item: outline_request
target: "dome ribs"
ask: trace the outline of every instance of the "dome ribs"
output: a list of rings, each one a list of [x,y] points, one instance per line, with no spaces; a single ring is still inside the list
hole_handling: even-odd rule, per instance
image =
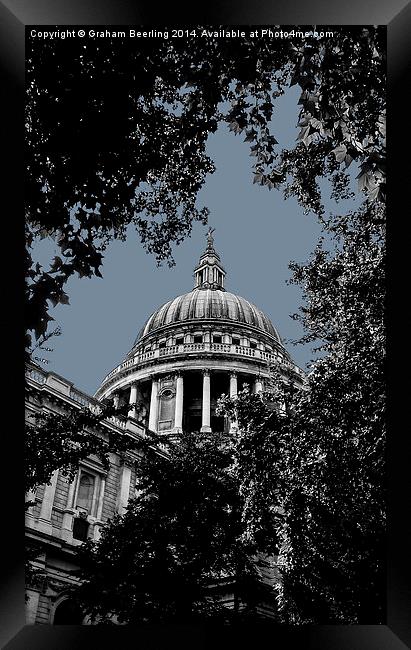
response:
[[[157,315],[157,322],[152,329],[155,329],[164,325],[167,323],[167,316],[169,309],[174,301],[175,300],[170,300],[172,301],[169,301],[158,310]]]
[[[180,323],[197,320],[201,321],[208,320],[228,320],[239,324],[243,323],[268,334],[281,343],[279,335],[268,316],[252,303],[242,297],[226,291],[197,288],[190,292],[176,297],[158,308],[148,319],[136,339],[134,345],[142,338],[161,328]]]
[[[173,322],[182,320],[181,315],[181,307],[184,301],[184,296],[180,296],[173,301],[172,305],[172,309],[170,309],[170,317]]]
[[[197,299],[198,291],[194,291],[189,293],[188,295],[190,296],[189,301],[189,308],[188,312],[190,320],[195,318],[196,308]],[[187,297],[187,294],[186,295],[185,297]]]
[[[239,297],[240,296],[235,296],[238,314],[238,318],[234,319],[236,320],[247,323],[247,321],[245,313],[242,302]]]

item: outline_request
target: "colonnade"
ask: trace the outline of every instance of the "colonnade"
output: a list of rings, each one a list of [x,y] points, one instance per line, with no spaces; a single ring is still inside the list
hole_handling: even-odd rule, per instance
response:
[[[202,372],[202,407],[201,412],[202,416],[201,429],[202,432],[211,432],[211,371],[205,368]],[[173,432],[178,433],[182,431],[183,421],[184,393],[184,374],[178,371],[175,376],[175,400],[174,423]],[[148,428],[157,433],[159,410],[159,398],[160,376],[152,376],[151,381],[150,406]],[[129,414],[131,417],[135,416],[137,411],[136,407],[138,394],[138,382],[131,384],[129,400],[130,408]],[[237,372],[230,372],[229,393],[231,398],[235,397],[238,392],[238,376]],[[254,377],[254,392],[257,393],[263,391],[263,382],[261,376]],[[237,424],[233,419],[230,423],[230,430],[233,431],[237,429]]]

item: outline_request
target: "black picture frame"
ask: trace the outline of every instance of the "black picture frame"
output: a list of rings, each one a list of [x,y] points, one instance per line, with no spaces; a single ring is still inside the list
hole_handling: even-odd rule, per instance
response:
[[[400,250],[408,208],[407,189],[409,182],[406,159],[402,162],[404,150],[407,156],[407,88],[410,74],[411,4],[400,0],[374,0],[372,4],[363,0],[316,0],[308,4],[302,0],[280,4],[258,1],[247,4],[245,0],[213,6],[201,5],[188,12],[171,3],[161,14],[161,24],[257,25],[261,24],[386,25],[388,41],[388,143],[389,147],[388,192],[388,270],[387,329],[389,337],[389,358],[387,377],[389,390],[388,489],[389,524],[387,603],[387,623],[379,626],[319,626],[294,628],[264,625],[242,629],[238,638],[234,630],[177,626],[164,628],[149,627],[127,628],[25,626],[24,613],[23,541],[24,519],[22,513],[23,484],[21,471],[23,418],[23,278],[18,258],[23,248],[22,215],[24,211],[23,190],[24,168],[23,150],[24,62],[24,34],[26,25],[152,25],[159,22],[159,9],[154,3],[125,0],[10,0],[0,2],[0,62],[7,91],[3,96],[2,140],[8,143],[1,149],[6,154],[2,194],[4,247],[17,253],[2,266],[4,279],[2,329],[4,346],[3,367],[3,421],[9,422],[3,429],[3,470],[2,475],[6,482],[2,494],[2,576],[0,592],[0,644],[9,650],[42,648],[125,647],[129,642],[140,648],[154,648],[173,645],[202,648],[221,643],[226,647],[262,644],[280,648],[293,646],[315,650],[375,650],[402,649],[411,646],[410,568],[409,557],[411,546],[406,524],[410,490],[410,475],[404,450],[407,434],[407,403],[406,368],[407,338],[403,319],[395,319],[395,313],[401,315],[407,290],[407,254]],[[403,290],[398,299],[394,289],[399,287]]]

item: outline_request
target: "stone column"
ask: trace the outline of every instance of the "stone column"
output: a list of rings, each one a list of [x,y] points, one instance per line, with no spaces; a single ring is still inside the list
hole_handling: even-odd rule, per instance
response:
[[[261,376],[257,376],[255,380],[254,387],[254,391],[256,394],[262,392],[263,390],[263,384]]]
[[[202,408],[202,423],[201,432],[211,432],[210,419],[210,370],[203,370],[203,385]]]
[[[237,396],[238,389],[237,384],[237,374],[236,372],[232,372],[231,374],[230,372],[230,398],[233,398]],[[230,432],[233,432],[238,431],[238,424],[236,420],[231,418],[230,423]]]
[[[174,431],[177,432],[182,432],[183,408],[184,384],[183,379],[183,375],[180,373],[178,373],[176,379],[176,397],[175,408]]]
[[[230,372],[230,398],[237,396],[238,389],[237,386],[237,374],[236,372],[232,372],[231,374]]]
[[[137,414],[136,408],[137,398],[137,385],[138,384],[135,383],[131,384],[130,393],[129,403],[131,407],[128,413],[129,417],[131,417],[136,418]]]
[[[45,487],[39,518],[38,527],[44,532],[51,534],[52,532],[52,525],[51,521],[52,515],[52,511],[54,500],[58,476],[58,470],[55,470],[52,475],[51,480],[49,484],[45,485]]]
[[[150,404],[149,423],[148,428],[155,432],[157,431],[158,411],[158,379],[152,378],[151,400]]]

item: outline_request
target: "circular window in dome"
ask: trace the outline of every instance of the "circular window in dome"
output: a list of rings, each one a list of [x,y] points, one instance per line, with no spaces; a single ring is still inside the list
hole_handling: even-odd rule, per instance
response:
[[[171,399],[174,395],[173,391],[170,389],[165,389],[161,394],[161,398],[164,399]]]

